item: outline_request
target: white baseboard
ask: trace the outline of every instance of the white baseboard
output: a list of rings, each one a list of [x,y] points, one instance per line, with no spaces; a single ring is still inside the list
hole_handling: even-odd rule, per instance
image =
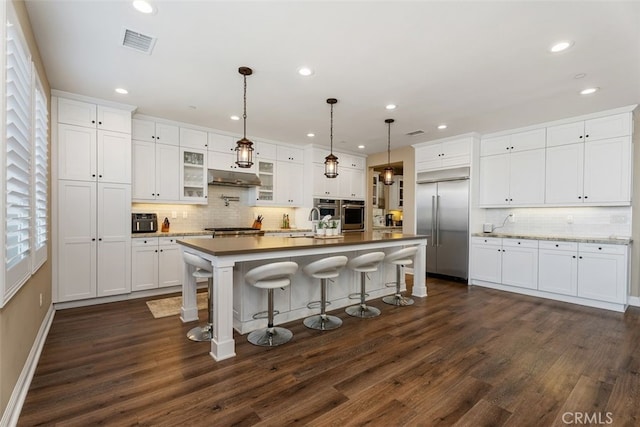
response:
[[[640,307],[640,297],[634,296],[629,296],[628,303],[631,306]]]
[[[41,325],[37,335],[21,373],[11,395],[10,399],[0,421],[0,427],[16,426],[17,422],[39,360],[45,341],[54,318],[55,312],[53,305],[51,305]]]

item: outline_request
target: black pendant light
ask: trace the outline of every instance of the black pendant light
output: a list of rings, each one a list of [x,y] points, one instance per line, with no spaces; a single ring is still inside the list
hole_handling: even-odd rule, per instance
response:
[[[252,69],[248,67],[240,67],[238,71],[244,78],[244,104],[243,117],[244,123],[243,134],[243,138],[237,142],[236,148],[235,150],[237,155],[236,164],[241,168],[249,168],[253,165],[252,156],[253,151],[252,142],[246,138],[246,120],[247,116],[246,111],[246,97],[247,85],[246,80],[247,76],[252,75]]]
[[[325,173],[324,173],[327,178],[336,178],[338,175],[337,166],[338,168],[338,158],[332,153],[333,141],[333,105],[337,103],[337,99],[333,98],[329,98],[326,102],[331,106],[330,144],[330,153],[325,159]]]
[[[387,167],[383,170],[383,183],[386,185],[390,185],[394,184],[394,170],[392,166],[391,168],[390,161],[390,131],[391,125],[394,121],[394,119],[385,119],[385,121],[388,125],[388,163]]]

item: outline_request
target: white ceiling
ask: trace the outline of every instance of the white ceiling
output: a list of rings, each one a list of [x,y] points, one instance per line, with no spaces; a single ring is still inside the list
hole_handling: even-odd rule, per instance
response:
[[[337,149],[357,151],[356,145],[364,143],[366,153],[385,151],[387,141],[386,118],[393,118],[391,148],[475,131],[485,133],[535,124],[640,102],[640,2],[447,1],[256,1],[152,0],[158,13],[146,16],[134,10],[130,1],[58,0],[26,0],[27,9],[52,88],[138,106],[139,113],[240,133],[243,123],[228,119],[233,114],[242,115],[242,77],[237,71],[239,66],[250,66],[255,72],[248,79],[248,136],[304,145],[310,143],[329,144],[329,96],[339,100],[334,109],[334,145]],[[123,27],[158,38],[152,56],[120,46]],[[571,50],[552,55],[547,48],[562,38],[576,41]],[[314,68],[315,75],[305,78],[295,72],[302,64]],[[592,96],[579,96],[578,91],[593,85],[602,89]],[[420,129],[426,134],[412,138],[404,134]],[[116,86],[130,90],[128,96],[114,93]],[[383,106],[393,102],[399,107],[390,113]],[[435,129],[440,122],[449,124],[445,132]],[[587,74],[582,80],[573,78],[578,72]],[[306,137],[308,131],[317,134],[313,139]]]

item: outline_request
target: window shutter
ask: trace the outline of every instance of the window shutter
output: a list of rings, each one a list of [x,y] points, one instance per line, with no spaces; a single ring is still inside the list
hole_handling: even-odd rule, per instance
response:
[[[47,100],[34,68],[33,73],[35,77],[34,98],[34,112],[33,116],[34,130],[33,159],[34,163],[33,168],[33,217],[34,219],[32,228],[34,237],[33,242],[34,253],[33,266],[33,273],[47,260],[47,244],[48,238],[47,229],[48,223],[47,214],[48,192],[48,115]]]

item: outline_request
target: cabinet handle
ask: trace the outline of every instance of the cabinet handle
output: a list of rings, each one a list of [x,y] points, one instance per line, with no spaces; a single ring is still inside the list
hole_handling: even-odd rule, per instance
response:
[[[521,242],[517,242],[519,246],[521,243]]]
[[[511,197],[509,200],[510,202],[514,200],[512,199]]]
[[[158,140],[161,138],[159,136],[155,138]]]
[[[577,257],[575,255],[571,257],[574,259]]]
[[[589,197],[585,195],[584,198],[585,199],[587,199]]]
[[[504,198],[506,199],[504,200],[508,202],[510,200],[508,198]]]
[[[102,241],[102,238],[99,238],[98,241]]]
[[[156,249],[155,252],[156,253],[159,251]]]
[[[602,250],[602,247],[598,247],[598,250]]]
[[[91,241],[96,241],[96,239],[94,238],[92,238]]]
[[[100,125],[102,125],[102,122],[100,121],[97,123]]]
[[[586,136],[585,134],[585,138],[588,138],[589,137],[588,133]]]
[[[582,196],[578,196],[578,199],[582,199]]]
[[[102,178],[102,175],[99,175],[99,178]]]
[[[160,251],[161,252],[163,252],[162,248]]]
[[[159,197],[161,195],[159,193],[155,195]]]
[[[579,139],[582,139],[584,137],[581,135],[580,134]]]
[[[513,150],[514,148],[515,147],[511,146],[510,149]]]
[[[95,179],[96,175],[97,174],[92,174],[92,178],[93,176]]]
[[[579,255],[579,259],[582,259],[584,257],[580,256]]]
[[[559,247],[559,245],[557,244],[555,244],[555,247]]]
[[[145,239],[144,241],[145,245],[147,242]]]

